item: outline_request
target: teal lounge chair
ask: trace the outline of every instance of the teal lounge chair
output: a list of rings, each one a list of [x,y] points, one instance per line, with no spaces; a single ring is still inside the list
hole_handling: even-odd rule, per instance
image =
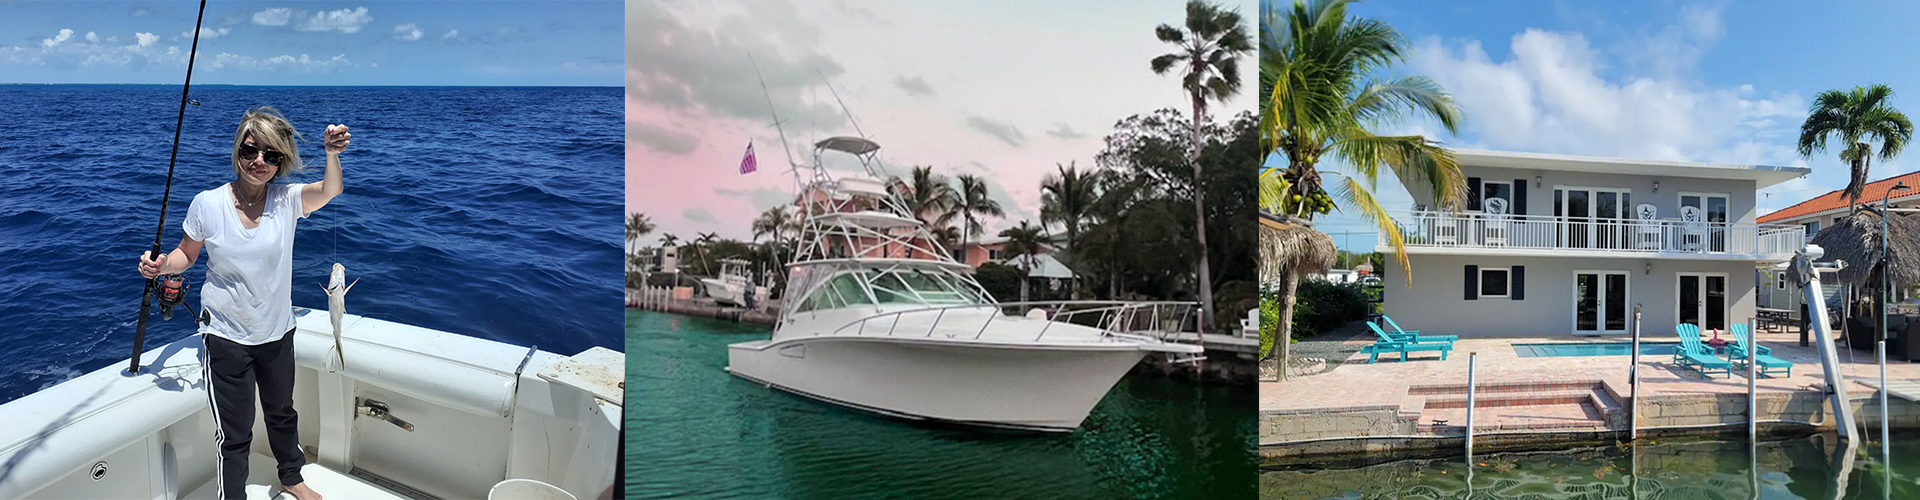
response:
[[[1753,347],[1755,354],[1752,360],[1756,366],[1758,375],[1765,377],[1776,376],[1773,372],[1778,371],[1787,376],[1791,376],[1792,363],[1770,355],[1770,349],[1755,343]],[[1735,324],[1730,327],[1734,337],[1734,344],[1730,348],[1730,359],[1740,368],[1745,369],[1747,349],[1751,338],[1747,326],[1743,324]]]
[[[1720,358],[1713,353],[1712,349],[1703,344],[1700,339],[1700,330],[1698,326],[1691,324],[1681,324],[1676,326],[1677,334],[1681,341],[1679,348],[1676,352],[1676,357],[1683,359],[1680,366],[1691,366],[1701,374],[1703,379],[1709,378],[1710,374],[1714,372],[1720,372],[1731,378],[1732,364],[1728,361]]]
[[[1406,330],[1402,328],[1388,316],[1382,315],[1382,317],[1388,325],[1395,330],[1395,333],[1388,333],[1387,336],[1398,339],[1404,339],[1412,343],[1420,344],[1429,343],[1451,343],[1459,339],[1455,335],[1434,336],[1422,336],[1418,330]]]
[[[1361,352],[1370,354],[1369,364],[1376,362],[1379,354],[1397,352],[1400,356],[1400,361],[1405,361],[1411,352],[1422,351],[1439,351],[1442,355],[1441,360],[1446,360],[1452,348],[1452,342],[1419,344],[1395,338],[1389,335],[1372,323],[1366,323],[1368,327],[1374,331],[1378,339],[1374,344],[1364,347]]]

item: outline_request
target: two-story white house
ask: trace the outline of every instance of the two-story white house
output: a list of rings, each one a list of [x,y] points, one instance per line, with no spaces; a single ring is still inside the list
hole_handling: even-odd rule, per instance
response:
[[[1392,213],[1404,235],[1412,276],[1386,272],[1384,311],[1403,327],[1434,335],[1505,336],[1605,335],[1629,333],[1634,306],[1640,306],[1643,333],[1671,336],[1677,323],[1695,323],[1708,330],[1722,330],[1755,314],[1756,271],[1786,260],[1805,243],[1805,227],[1756,223],[1756,191],[1810,173],[1808,168],[1627,159],[1497,151],[1456,150],[1456,156],[1468,181],[1468,204],[1462,212],[1432,211],[1431,194],[1414,189],[1415,211]],[[1383,237],[1376,250],[1391,252]]]

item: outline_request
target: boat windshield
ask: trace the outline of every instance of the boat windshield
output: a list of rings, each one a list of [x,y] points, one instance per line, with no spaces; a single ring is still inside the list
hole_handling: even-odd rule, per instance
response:
[[[796,310],[803,311],[873,304],[892,305],[925,305],[929,306],[977,304],[988,302],[983,294],[963,278],[945,271],[907,268],[873,269],[842,271],[828,280],[804,300]]]

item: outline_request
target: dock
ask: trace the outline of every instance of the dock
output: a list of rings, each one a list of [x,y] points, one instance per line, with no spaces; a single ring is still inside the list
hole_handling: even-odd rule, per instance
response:
[[[709,298],[691,296],[690,289],[677,292],[674,288],[658,287],[644,290],[628,290],[627,307],[656,311],[772,326],[778,317],[779,301],[773,300],[758,304],[753,308],[749,308],[720,304]]]

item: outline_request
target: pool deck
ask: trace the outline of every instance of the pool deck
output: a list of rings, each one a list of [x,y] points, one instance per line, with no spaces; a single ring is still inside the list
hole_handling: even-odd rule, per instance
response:
[[[1339,453],[1331,450],[1309,450],[1314,444],[1348,439],[1460,435],[1464,428],[1464,405],[1469,353],[1477,353],[1476,434],[1493,431],[1619,431],[1627,428],[1630,356],[1519,357],[1512,343],[1623,342],[1627,337],[1578,338],[1565,335],[1516,338],[1470,338],[1458,340],[1451,355],[1443,362],[1438,352],[1415,352],[1410,361],[1397,362],[1397,354],[1383,355],[1378,363],[1368,364],[1366,355],[1355,354],[1319,373],[1292,377],[1282,383],[1265,378],[1259,383],[1260,441],[1262,457],[1272,458],[1305,453]],[[1677,367],[1668,355],[1641,356],[1640,427],[1706,426],[1746,422],[1748,383],[1744,370],[1704,379],[1694,369]],[[1774,356],[1794,363],[1791,376],[1758,379],[1756,386],[1762,419],[1807,422],[1800,430],[1831,428],[1823,395],[1823,376],[1817,346],[1800,347],[1797,329],[1758,333],[1758,343],[1771,348]],[[1852,383],[1847,392],[1855,407],[1864,406],[1876,392],[1878,372],[1873,353],[1837,346],[1843,376]],[[1889,360],[1887,380],[1920,379],[1920,364]],[[1370,333],[1339,342],[1353,350],[1372,342]],[[1656,336],[1650,327],[1642,342],[1669,342],[1677,340],[1671,332]],[[1855,412],[1861,422],[1878,422],[1876,405]],[[1894,423],[1905,423],[1905,406],[1894,405]],[[1920,424],[1920,404],[1913,404],[1914,421]]]

